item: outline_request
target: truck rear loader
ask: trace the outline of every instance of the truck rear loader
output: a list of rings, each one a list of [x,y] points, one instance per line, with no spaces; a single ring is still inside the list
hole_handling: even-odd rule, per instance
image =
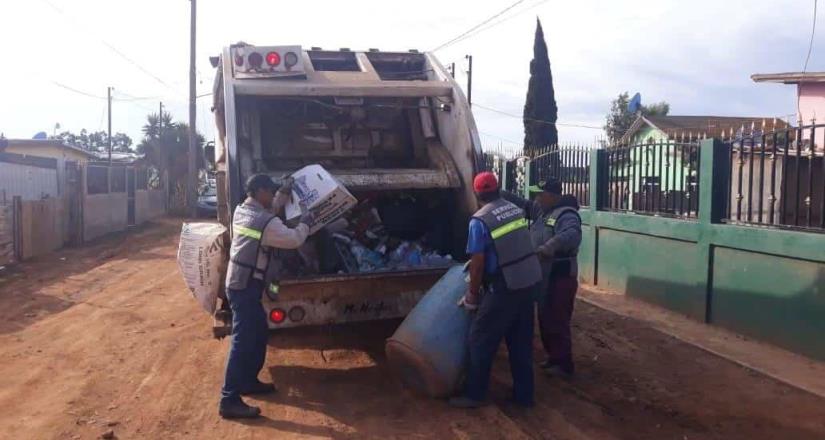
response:
[[[458,84],[432,53],[404,52],[304,49],[299,46],[254,46],[241,43],[225,48],[219,56],[210,59],[217,72],[213,92],[215,120],[219,135],[216,145],[218,219],[230,232],[233,209],[245,199],[243,184],[250,175],[263,172],[277,180],[306,165],[318,164],[324,167],[360,201],[370,203],[362,210],[377,214],[388,235],[395,237],[391,247],[403,241],[425,243],[440,254],[463,258],[467,232],[467,219],[478,208],[471,186],[473,175],[483,167],[480,143],[470,107]],[[425,293],[450,267],[445,265],[431,266],[424,262],[413,267],[344,270],[330,262],[341,257],[329,240],[318,239],[311,244],[320,267],[283,274],[277,296],[265,295],[263,302],[272,329],[405,316]],[[224,320],[229,319],[226,310],[215,313]]]

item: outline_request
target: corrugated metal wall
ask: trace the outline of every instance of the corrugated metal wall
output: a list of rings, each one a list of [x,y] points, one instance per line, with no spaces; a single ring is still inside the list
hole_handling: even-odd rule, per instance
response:
[[[13,196],[21,196],[23,200],[39,200],[46,197],[58,197],[58,184],[57,173],[55,169],[45,168],[14,163],[0,162],[0,199],[5,195],[6,199],[10,201]]]

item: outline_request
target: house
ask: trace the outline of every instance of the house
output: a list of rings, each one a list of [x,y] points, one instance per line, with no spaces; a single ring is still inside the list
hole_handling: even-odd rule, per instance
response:
[[[790,126],[784,121],[771,117],[738,117],[716,116],[645,116],[640,114],[622,138],[620,144],[656,142],[668,140],[691,142],[707,138],[727,138],[732,133],[740,132],[744,126],[748,131],[753,128],[767,132],[786,129]]]
[[[62,197],[65,192],[67,181],[67,166],[75,170],[77,165],[86,163],[95,158],[93,154],[77,147],[66,144],[59,140],[35,139],[4,139],[0,159],[0,191],[4,192],[6,197],[21,196],[25,199],[34,200],[50,197]]]
[[[78,147],[67,144],[60,140],[32,139],[7,139],[6,142],[5,152],[31,156],[53,158],[63,163],[69,161],[73,161],[79,163],[84,163],[95,158],[94,154]]]
[[[814,121],[821,125],[816,128],[814,145],[817,150],[825,150],[825,112],[825,72],[790,72],[788,73],[760,74],[751,75],[751,79],[755,82],[760,82],[787,84],[795,84],[797,88],[798,103],[797,114],[797,121],[801,121],[801,126],[810,125]],[[811,138],[810,130],[803,130],[803,139],[807,140]]]

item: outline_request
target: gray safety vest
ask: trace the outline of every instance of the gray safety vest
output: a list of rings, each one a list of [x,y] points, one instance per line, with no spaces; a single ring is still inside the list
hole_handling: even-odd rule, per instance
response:
[[[475,213],[473,217],[483,222],[487,227],[492,237],[500,271],[508,290],[516,290],[534,286],[542,280],[541,268],[533,247],[528,229],[528,223],[521,208],[503,199],[498,199],[485,205]]]
[[[243,203],[235,209],[232,226],[233,234],[232,244],[230,250],[230,259],[226,279],[227,289],[241,290],[247,287],[251,278],[259,279],[265,283],[267,293],[271,296],[278,293],[278,281],[280,273],[280,259],[273,258],[275,250],[261,244],[262,235],[268,223],[276,217],[265,209]],[[259,258],[262,254],[266,258]]]
[[[530,233],[533,244],[537,248],[552,238],[555,234],[555,226],[558,219],[564,214],[569,213],[573,213],[578,217],[578,211],[574,208],[569,206],[565,206],[554,209],[547,213],[542,213],[530,226]],[[554,262],[558,263],[562,262],[575,260],[577,255],[578,249],[571,252],[563,253],[557,253],[552,259],[540,259],[543,275],[546,282],[552,270],[552,266]]]

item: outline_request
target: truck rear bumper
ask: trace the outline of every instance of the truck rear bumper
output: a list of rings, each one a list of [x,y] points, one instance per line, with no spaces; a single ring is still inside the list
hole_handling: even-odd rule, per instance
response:
[[[267,313],[270,329],[276,329],[312,325],[319,325],[393,318],[405,316],[445,272],[449,268],[440,268],[388,273],[377,273],[358,275],[339,275],[301,280],[285,280],[281,282],[279,294],[275,297],[264,296],[263,305]]]

